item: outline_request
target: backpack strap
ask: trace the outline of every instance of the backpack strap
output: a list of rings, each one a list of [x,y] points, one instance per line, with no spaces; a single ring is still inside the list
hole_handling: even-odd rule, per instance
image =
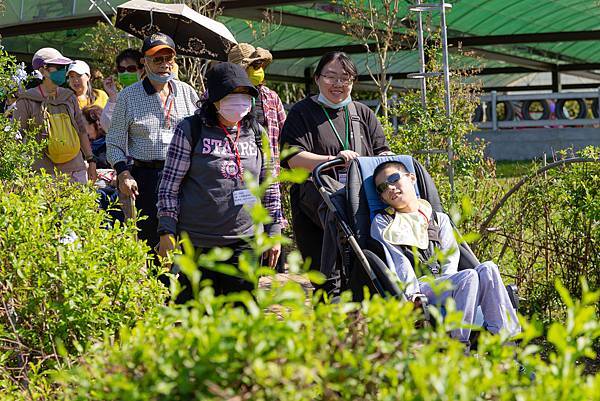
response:
[[[191,128],[191,148],[192,152],[193,152],[197,144],[200,140],[202,136],[202,128],[203,124],[201,116],[198,114],[194,114],[191,116],[185,118],[189,119],[190,124]]]
[[[360,127],[360,118],[358,114],[356,105],[354,101],[353,101],[348,104],[348,111],[350,120],[351,136],[351,142],[353,145],[353,150],[360,155],[364,155],[363,150],[363,144],[362,135]]]
[[[256,118],[255,117],[252,121],[251,127],[254,132],[255,136],[255,142],[259,150],[263,153],[262,142],[262,136],[263,132],[267,135],[266,129],[258,122]]]

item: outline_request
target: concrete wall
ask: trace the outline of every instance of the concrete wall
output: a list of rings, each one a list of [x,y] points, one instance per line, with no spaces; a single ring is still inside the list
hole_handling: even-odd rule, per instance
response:
[[[551,155],[557,151],[572,147],[577,151],[589,145],[600,146],[600,128],[587,128],[549,128],[507,129],[494,131],[490,130],[476,131],[472,133],[470,137],[477,137],[485,140],[488,144],[486,154],[496,160],[525,160],[542,157],[544,153]]]

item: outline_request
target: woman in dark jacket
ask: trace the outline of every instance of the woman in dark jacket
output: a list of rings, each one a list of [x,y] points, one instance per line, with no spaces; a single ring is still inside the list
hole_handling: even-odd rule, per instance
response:
[[[341,156],[347,163],[359,156],[391,154],[382,128],[374,113],[365,105],[352,101],[351,94],[353,83],[357,75],[356,66],[346,54],[341,52],[331,52],[324,55],[318,64],[314,74],[314,79],[319,89],[319,95],[306,98],[294,105],[288,114],[282,133],[281,142],[282,148],[289,146],[295,152],[281,163],[283,167],[299,167],[312,171],[318,164]],[[292,225],[296,242],[304,258],[311,257],[311,269],[319,270],[320,266],[323,231],[316,216],[320,198],[311,181],[301,185],[294,185],[291,190]],[[345,170],[341,169],[332,174],[339,181],[345,184]]]
[[[244,182],[244,172],[248,172],[261,182],[269,171],[261,150],[261,133],[250,112],[253,97],[258,95],[256,88],[250,82],[246,73],[240,66],[230,63],[220,63],[207,73],[208,99],[203,102],[199,112],[181,122],[176,129],[168,151],[158,196],[159,233],[160,237],[159,254],[163,255],[174,246],[174,237],[184,232],[188,234],[193,245],[201,250],[207,250],[213,247],[227,247],[233,249],[233,256],[229,263],[236,265],[239,255],[250,248],[247,241],[253,234],[253,222],[245,206],[257,201],[250,193]],[[211,279],[216,294],[253,289],[250,282],[201,268],[204,279]],[[280,204],[272,199],[262,199],[274,221],[263,228],[271,237],[281,232],[281,215]],[[279,246],[267,253],[268,264],[273,267],[277,261],[271,255],[278,254]],[[182,302],[192,297],[189,287],[177,300]]]

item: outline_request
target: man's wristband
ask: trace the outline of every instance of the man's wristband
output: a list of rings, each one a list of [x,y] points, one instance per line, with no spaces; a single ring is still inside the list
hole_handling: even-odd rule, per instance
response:
[[[95,155],[92,154],[91,156],[87,156],[85,157],[85,161],[89,163],[97,163],[97,161]]]

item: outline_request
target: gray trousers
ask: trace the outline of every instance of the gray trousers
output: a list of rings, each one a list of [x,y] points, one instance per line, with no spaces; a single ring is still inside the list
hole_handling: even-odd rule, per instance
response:
[[[452,284],[452,289],[436,295],[429,283],[420,283],[421,292],[428,297],[430,303],[442,307],[448,297],[454,298],[457,310],[463,311],[463,324],[468,325],[474,324],[477,308],[480,307],[483,315],[484,325],[489,332],[496,334],[503,330],[514,336],[521,330],[515,310],[512,305],[505,287],[502,281],[498,267],[492,262],[487,261],[481,264],[474,269],[468,269],[446,276],[439,277],[435,282],[448,281]],[[462,328],[451,331],[451,337],[467,344],[471,332],[471,328]]]

